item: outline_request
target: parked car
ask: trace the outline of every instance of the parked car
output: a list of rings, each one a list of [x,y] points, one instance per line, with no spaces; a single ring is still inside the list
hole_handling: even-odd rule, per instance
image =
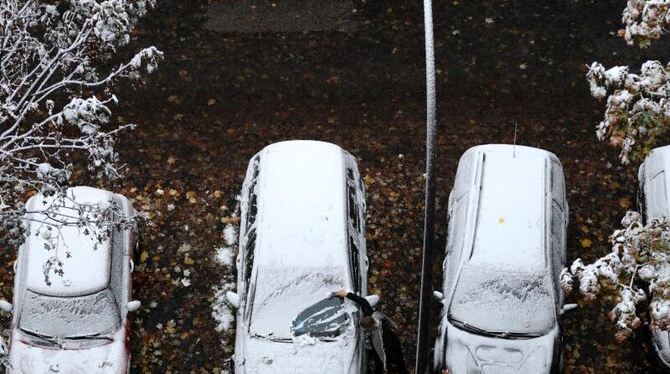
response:
[[[448,207],[448,237],[443,267],[444,275],[442,292],[434,292],[443,305],[433,357],[434,370],[438,373],[445,369],[454,374],[477,373],[523,373],[536,374],[562,370],[561,327],[560,317],[563,311],[564,299],[559,282],[559,275],[564,266],[566,254],[566,229],[568,218],[568,206],[565,195],[563,168],[556,156],[544,150],[513,145],[485,145],[470,148],[460,160]]]
[[[0,305],[4,311],[12,312],[11,333],[8,373],[125,373],[130,371],[130,321],[127,313],[137,310],[141,303],[131,300],[132,255],[136,242],[136,229],[111,229],[111,235],[96,236],[101,232],[90,228],[68,225],[77,215],[76,207],[93,206],[104,208],[115,202],[124,216],[133,216],[135,212],[129,201],[123,196],[106,191],[87,187],[74,187],[67,190],[66,204],[44,213],[54,200],[39,194],[29,199],[26,206],[27,212],[28,234],[25,243],[20,247],[15,267],[13,305],[3,300]],[[65,223],[62,227],[49,230],[47,225],[57,225]],[[56,253],[63,265],[57,266]],[[54,266],[50,271],[48,265]]]
[[[668,174],[666,174],[666,170],[670,169],[670,146],[665,146],[652,150],[640,167],[638,177],[639,181],[638,200],[639,209],[645,220],[664,217],[670,218],[670,204],[667,190],[668,180]],[[658,330],[652,328],[652,343],[656,352],[660,362],[665,366],[670,368],[670,334],[666,331]]]
[[[366,371],[364,339],[358,323],[359,312],[330,295],[334,290],[347,289],[364,297],[367,293],[367,273],[368,265],[365,242],[365,198],[364,187],[354,157],[336,145],[313,141],[289,141],[269,145],[251,159],[242,189],[241,208],[240,250],[237,260],[237,293],[228,292],[227,299],[236,309],[236,337],[234,361],[235,373],[358,373]]]

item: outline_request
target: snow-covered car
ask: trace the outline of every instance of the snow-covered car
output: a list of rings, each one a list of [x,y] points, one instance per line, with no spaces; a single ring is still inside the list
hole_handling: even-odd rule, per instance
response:
[[[448,236],[443,269],[443,290],[433,292],[443,305],[438,334],[433,353],[433,363],[436,374],[447,368],[451,374],[479,373],[548,373],[562,369],[561,327],[564,299],[559,280],[560,273],[564,266],[566,253],[566,230],[568,213],[562,165],[554,154],[536,148],[508,145],[484,145],[470,148],[460,160],[448,207]]]
[[[639,184],[638,201],[639,209],[645,220],[664,217],[670,219],[670,204],[667,189],[670,170],[670,146],[666,146],[653,149],[640,166],[638,176]],[[670,334],[666,331],[651,328],[652,342],[660,362],[670,369]]]
[[[26,204],[26,221],[29,225],[26,240],[20,248],[15,266],[13,305],[4,300],[0,303],[3,310],[12,313],[11,336],[9,348],[10,373],[111,373],[118,374],[130,372],[130,322],[128,313],[137,310],[140,305],[139,301],[131,301],[131,287],[132,257],[136,242],[136,230],[133,224],[122,225],[106,230],[96,227],[71,225],[80,217],[86,217],[87,212],[115,212],[120,217],[133,217],[135,212],[129,201],[124,196],[88,187],[75,187],[67,189],[65,203],[54,203],[54,198],[41,195],[33,196]]]
[[[364,338],[358,323],[361,313],[330,294],[335,290],[346,289],[366,297],[368,264],[365,241],[365,199],[364,187],[354,157],[336,145],[314,141],[289,141],[269,145],[251,159],[243,185],[241,201],[240,250],[237,259],[237,293],[228,292],[226,300],[236,308],[236,336],[234,362],[234,373],[365,373],[365,357]]]

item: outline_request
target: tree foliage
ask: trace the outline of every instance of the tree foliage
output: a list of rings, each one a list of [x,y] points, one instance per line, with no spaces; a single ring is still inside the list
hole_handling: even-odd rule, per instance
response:
[[[592,300],[602,294],[615,300],[616,304],[609,314],[610,318],[615,322],[617,331],[616,338],[621,341],[629,337],[634,330],[641,326],[641,320],[637,312],[638,304],[650,298],[649,308],[651,328],[670,331],[670,222],[666,219],[651,219],[645,225],[640,214],[629,210],[622,220],[622,228],[615,231],[610,238],[611,252],[589,265],[585,265],[581,259],[576,259],[569,268],[564,269],[561,275],[561,282],[566,293],[571,293],[576,286],[579,294],[586,301]]]
[[[608,69],[598,62],[593,62],[589,67],[586,77],[589,82],[592,96],[602,101],[608,94],[604,120],[597,125],[597,135],[600,140],[608,140],[613,146],[621,148],[620,158],[623,164],[629,163],[631,158],[640,159],[649,152],[659,137],[667,133],[670,122],[670,85],[668,81],[670,77],[670,64],[664,67],[660,61],[647,61],[642,66],[639,74],[630,73],[628,66],[618,66]],[[628,0],[627,5],[623,12],[622,21],[625,27],[619,33],[629,45],[637,45],[642,48],[648,47],[653,41],[661,38],[668,30],[670,23],[670,0]]]
[[[624,38],[629,45],[637,45],[642,48],[648,47],[653,41],[658,39],[668,32],[670,25],[670,0],[628,0],[627,5],[623,12],[622,18],[625,28],[620,31],[620,35]]]
[[[589,68],[587,76],[592,96],[602,100],[608,95],[604,119],[597,125],[597,135],[600,140],[608,140],[611,144],[621,148],[620,158],[623,163],[629,163],[631,158],[640,159],[651,150],[659,137],[667,133],[670,126],[670,64],[664,66],[658,61],[647,61],[642,66],[639,74],[630,73],[628,66],[616,66],[607,70],[601,63],[594,62]]]
[[[64,205],[66,194],[62,188],[69,184],[77,160],[84,160],[85,166],[95,177],[113,179],[119,176],[118,155],[114,148],[118,133],[133,128],[132,123],[118,126],[110,124],[112,113],[110,107],[118,101],[110,90],[111,85],[121,79],[141,79],[145,74],[153,72],[164,54],[153,46],[143,49],[129,61],[108,69],[99,68],[107,65],[118,48],[127,45],[137,21],[154,5],[154,0],[1,0],[0,5],[0,228],[3,242],[13,244],[21,238],[21,219],[25,213],[23,201],[37,190],[45,196],[61,196]]]

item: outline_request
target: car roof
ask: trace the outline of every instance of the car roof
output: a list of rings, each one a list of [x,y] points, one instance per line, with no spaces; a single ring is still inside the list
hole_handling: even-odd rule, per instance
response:
[[[266,265],[288,267],[347,267],[348,255],[348,243],[346,197],[346,156],[350,157],[338,146],[328,143],[313,141],[290,141],[271,144],[260,152],[260,170],[257,188],[258,199],[256,260],[261,266]]]
[[[476,152],[479,157],[473,157],[474,167],[478,168],[475,191],[479,190],[476,200],[476,217],[471,258],[470,263],[511,270],[537,271],[546,269],[546,209],[548,184],[546,180],[549,161],[556,157],[549,152],[536,148],[508,145],[488,145],[471,148],[468,152]]]
[[[108,286],[110,277],[111,247],[111,236],[105,235],[101,241],[94,237],[96,233],[85,234],[83,229],[70,225],[66,225],[61,228],[59,237],[53,249],[49,250],[45,248],[51,242],[44,234],[46,226],[39,222],[48,222],[55,223],[42,212],[54,202],[54,198],[39,194],[30,198],[26,205],[30,228],[30,233],[21,250],[27,262],[27,288],[34,292],[49,296],[70,297],[88,295],[102,290]],[[72,208],[76,204],[95,204],[103,208],[108,207],[114,196],[111,192],[88,187],[72,187],[67,190],[68,201],[65,207],[60,207],[56,210],[57,214],[68,215],[74,214]],[[63,273],[62,277],[52,271],[48,274],[51,285],[46,284],[44,269],[45,263],[55,256],[54,249],[63,263]],[[67,259],[66,250],[70,253],[71,257]]]

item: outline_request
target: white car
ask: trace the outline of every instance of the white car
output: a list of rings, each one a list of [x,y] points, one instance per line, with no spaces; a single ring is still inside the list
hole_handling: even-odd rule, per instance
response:
[[[645,220],[664,217],[670,218],[670,206],[667,188],[670,171],[670,145],[653,149],[640,167],[638,176],[639,182],[639,190],[638,201],[639,209]],[[670,369],[670,335],[667,331],[652,329],[652,343],[659,359],[664,366]]]
[[[565,264],[568,205],[565,196],[563,168],[554,154],[539,149],[508,145],[484,145],[469,149],[461,158],[449,200],[447,249],[443,265],[444,281],[442,292],[434,292],[443,305],[433,359],[435,373],[441,373],[444,369],[453,374],[486,373],[520,373],[537,374],[560,370],[562,360],[560,316],[563,310],[564,299],[558,278]]]
[[[227,293],[227,300],[237,308],[234,373],[365,373],[365,352],[363,335],[358,326],[359,312],[344,305],[343,301],[330,295],[337,289],[347,289],[362,296],[367,295],[367,262],[365,240],[365,208],[364,187],[354,158],[336,145],[313,141],[290,141],[269,145],[251,159],[243,186],[241,206],[240,250],[237,260],[237,293]]]
[[[43,213],[54,199],[40,195],[33,196],[26,204],[29,234],[19,251],[15,269],[13,305],[3,300],[0,305],[4,311],[12,312],[11,337],[9,349],[10,373],[32,374],[37,373],[109,373],[122,374],[130,371],[130,322],[127,312],[137,310],[140,305],[138,301],[131,301],[131,288],[132,256],[136,240],[135,229],[111,229],[111,234],[96,238],[95,232],[67,224],[58,229],[48,230],[46,223],[55,225],[77,215],[76,206],[93,206],[104,208],[115,202],[124,216],[131,217],[136,213],[126,197],[101,190],[87,187],[74,187],[67,190],[67,205],[49,211],[49,217]],[[56,252],[63,266],[55,266],[48,270],[47,264],[54,265]]]

